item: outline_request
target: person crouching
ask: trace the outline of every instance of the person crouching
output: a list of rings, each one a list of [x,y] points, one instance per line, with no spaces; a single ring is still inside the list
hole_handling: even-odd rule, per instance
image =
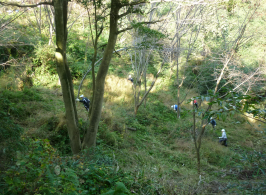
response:
[[[88,98],[84,97],[84,95],[82,95],[79,97],[83,99],[81,100],[78,98],[75,100],[81,102],[83,103],[86,110],[89,111],[89,107],[90,101]]]
[[[128,80],[130,80],[133,85],[133,77],[132,79],[131,75],[129,75]]]
[[[177,112],[178,106],[176,105],[172,105],[171,108]],[[181,115],[181,108],[179,106],[179,111]],[[180,119],[180,114],[179,117]]]
[[[225,131],[225,129],[220,130],[222,131],[222,137],[219,137],[219,143],[220,143],[225,146],[227,146],[227,137]]]
[[[214,120],[211,116],[210,121],[211,126],[212,124],[213,130],[216,126],[216,123],[215,118]]]

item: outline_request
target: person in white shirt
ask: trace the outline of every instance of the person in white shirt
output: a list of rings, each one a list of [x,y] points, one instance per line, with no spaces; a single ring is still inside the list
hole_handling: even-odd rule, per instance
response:
[[[222,129],[222,137],[219,137],[220,141],[219,139],[219,143],[220,143],[225,146],[227,146],[227,137],[225,131],[225,129]]]

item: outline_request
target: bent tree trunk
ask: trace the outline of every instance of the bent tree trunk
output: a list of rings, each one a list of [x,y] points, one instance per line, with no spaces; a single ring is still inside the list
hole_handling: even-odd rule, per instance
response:
[[[82,148],[87,148],[92,147],[96,145],[96,137],[99,123],[101,115],[102,103],[103,105],[104,86],[105,80],[108,70],[111,59],[115,46],[117,38],[118,28],[118,15],[120,7],[119,4],[119,0],[112,0],[111,4],[110,19],[110,29],[108,43],[105,49],[102,61],[99,67],[98,73],[97,74],[95,87],[94,91],[95,93],[93,99],[93,104],[91,109],[92,111],[90,116],[89,125],[87,132],[85,136],[82,144]]]
[[[64,0],[54,0],[55,17],[56,37],[56,43],[57,47],[56,50],[57,70],[60,79],[62,90],[64,103],[66,111],[67,127],[70,140],[71,149],[73,154],[79,153],[81,149],[81,144],[79,131],[77,125],[78,120],[77,115],[76,105],[74,95],[72,80],[69,68],[67,63],[66,52],[67,28],[67,15],[68,1]]]

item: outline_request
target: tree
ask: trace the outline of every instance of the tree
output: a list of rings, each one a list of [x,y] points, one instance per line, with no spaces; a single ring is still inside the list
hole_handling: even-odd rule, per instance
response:
[[[200,173],[200,157],[201,141],[210,117],[213,116],[220,118],[225,119],[227,115],[231,115],[234,112],[239,112],[243,111],[241,107],[249,103],[243,100],[250,99],[250,96],[236,93],[235,90],[244,83],[242,81],[238,86],[230,88],[231,86],[226,89],[227,92],[221,97],[219,92],[222,79],[227,74],[228,68],[235,55],[237,55],[238,50],[247,39],[244,35],[247,25],[250,20],[254,15],[255,10],[251,12],[247,12],[247,15],[242,22],[240,26],[238,26],[236,30],[236,34],[232,37],[232,41],[226,42],[226,34],[223,30],[221,34],[224,41],[223,47],[224,53],[222,53],[223,59],[219,58],[222,63],[222,67],[218,69],[218,73],[216,73],[215,84],[214,90],[209,90],[207,96],[200,96],[193,98],[189,101],[191,101],[196,98],[203,101],[206,97],[207,102],[208,100],[208,105],[206,109],[201,109],[203,108],[195,109],[193,106],[193,125],[192,136],[194,140],[195,147],[197,156],[197,165],[199,175]],[[201,117],[201,125],[198,129],[196,126],[196,119],[195,115],[196,111]],[[219,107],[217,110],[211,110],[213,105],[217,103]],[[216,11],[219,10],[217,7]],[[218,29],[223,29],[222,27]]]
[[[122,18],[126,16],[131,13],[135,13],[139,11],[139,9],[133,6],[148,2],[146,0],[142,0],[134,2],[114,0],[111,0],[109,15],[110,15],[109,30],[109,36],[107,45],[104,52],[103,58],[99,67],[95,81],[94,94],[93,99],[93,103],[91,107],[91,113],[89,121],[89,126],[85,135],[82,145],[83,148],[96,146],[96,136],[101,115],[102,106],[103,102],[104,88],[105,80],[107,73],[110,61],[114,50],[118,34],[133,28],[132,26],[128,27],[124,29],[119,29],[118,21]],[[123,7],[128,7],[127,11],[121,14],[119,12]]]
[[[185,51],[185,61],[184,66],[186,67],[190,58],[194,48],[194,44],[196,43],[200,30],[202,26],[202,19],[205,6],[201,5],[201,3],[197,1],[198,2],[192,2],[188,3],[179,5],[179,9],[177,9],[175,18],[175,26],[176,30],[175,34],[173,38],[172,48],[176,48],[175,52],[176,62],[176,66],[177,88],[177,105],[179,109],[186,96],[181,101],[180,96],[180,90],[186,77],[187,76],[183,75],[181,80],[179,76],[180,74],[179,70],[180,68],[179,60],[183,54],[183,51]],[[181,117],[180,116],[180,111],[178,108],[177,113],[177,118]],[[189,45],[183,48],[184,45]],[[181,39],[186,36],[187,38]],[[182,45],[181,42],[185,42]],[[186,35],[189,34],[190,36]]]
[[[129,46],[128,53],[131,59],[132,67],[134,74],[133,90],[134,98],[134,112],[136,116],[138,110],[142,103],[146,104],[146,99],[148,95],[154,86],[158,77],[163,70],[164,65],[168,62],[170,53],[168,48],[166,48],[166,39],[165,41],[166,35],[168,20],[172,12],[176,8],[173,3],[165,3],[163,7],[168,9],[168,13],[160,9],[161,4],[155,5],[157,3],[152,3],[149,16],[149,22],[146,27],[137,24],[144,23],[145,17],[139,15],[136,17],[139,22],[135,25],[136,27],[132,33],[133,40],[132,41],[132,46]],[[147,90],[147,71],[149,66],[153,66],[158,72],[153,73],[154,79],[150,85],[150,86]],[[150,29],[151,23],[155,23],[155,21],[162,21],[155,24],[154,25],[153,29]],[[142,97],[141,93],[141,88],[143,83],[144,85],[144,92]],[[156,61],[156,56],[160,56],[159,64]],[[129,20],[134,21],[133,17],[129,17]],[[152,63],[152,58],[154,59]]]
[[[68,134],[70,139],[70,143],[72,151],[75,154],[80,152],[81,148],[80,134],[78,128],[77,124],[78,120],[75,100],[74,96],[73,85],[70,71],[68,65],[66,55],[66,45],[68,32],[67,31],[67,22],[68,0],[54,0],[51,2],[40,2],[36,4],[28,5],[22,5],[15,3],[9,2],[9,3],[1,1],[0,2],[1,5],[7,5],[21,7],[36,7],[40,5],[54,5],[55,14],[56,46],[57,46],[55,56],[57,63],[57,71],[60,79],[62,90],[64,103],[66,111],[67,126],[68,130]]]

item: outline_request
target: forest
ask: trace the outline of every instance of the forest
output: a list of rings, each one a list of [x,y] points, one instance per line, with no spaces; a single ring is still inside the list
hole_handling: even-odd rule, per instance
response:
[[[266,195],[266,2],[259,0],[0,0],[0,195],[31,195],[35,194],[62,195],[259,195]]]

